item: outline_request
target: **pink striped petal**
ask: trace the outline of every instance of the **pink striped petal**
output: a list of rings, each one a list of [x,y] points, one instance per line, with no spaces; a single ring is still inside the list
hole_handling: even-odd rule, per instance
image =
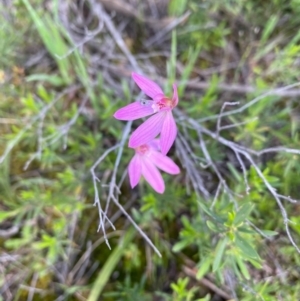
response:
[[[149,79],[143,76],[136,73],[132,73],[132,77],[135,82],[144,93],[152,98],[154,98],[159,94],[165,95],[164,94],[162,90],[156,83]]]
[[[178,93],[176,84],[173,84],[173,94],[172,99],[174,103],[174,106],[177,106],[179,100],[178,97]]]
[[[152,116],[148,119],[135,130],[132,134],[129,140],[129,147],[134,148],[135,148],[143,144],[145,144],[153,140],[160,132],[162,128],[166,114],[166,112],[160,112]]]
[[[165,189],[165,185],[162,177],[160,173],[153,163],[147,157],[143,157],[142,160],[142,174],[147,182],[150,184],[155,191],[162,194],[163,193]]]
[[[150,103],[145,104],[145,105],[138,101],[136,101],[120,109],[115,112],[114,117],[119,120],[135,120],[143,117],[148,116],[154,113],[153,108],[151,107],[153,102],[151,101],[147,101]]]
[[[166,172],[167,173],[175,175],[180,173],[180,170],[178,166],[168,157],[156,151],[152,151],[150,157],[149,157],[152,162],[160,169]]]
[[[163,155],[166,155],[170,149],[175,140],[177,133],[177,127],[171,111],[167,111],[169,112],[166,112],[166,116],[162,127],[160,139],[161,151]]]
[[[135,154],[133,158],[131,160],[128,167],[128,170],[130,182],[131,187],[134,188],[138,183],[140,179],[142,172],[142,168],[141,159],[139,155]]]

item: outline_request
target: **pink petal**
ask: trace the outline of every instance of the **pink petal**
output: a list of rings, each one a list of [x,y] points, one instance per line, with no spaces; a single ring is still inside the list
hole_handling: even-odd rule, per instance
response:
[[[166,116],[162,127],[160,139],[161,151],[163,155],[166,155],[170,149],[175,140],[177,133],[177,127],[171,111],[166,112]]]
[[[148,119],[135,130],[132,134],[129,140],[129,147],[134,148],[147,143],[154,139],[160,132],[162,128],[166,114],[166,112],[160,112],[152,116]]]
[[[160,169],[170,174],[179,174],[180,172],[180,170],[178,166],[168,157],[156,151],[152,151],[150,157],[149,157],[151,161],[152,162]]]
[[[151,141],[148,143],[149,146],[156,151],[160,151],[160,141],[159,139],[155,139]]]
[[[128,169],[129,176],[131,187],[134,188],[138,183],[140,179],[142,171],[141,163],[141,159],[139,155],[136,154],[131,160],[129,164]]]
[[[163,91],[162,90],[156,83],[149,79],[143,76],[136,73],[132,73],[132,77],[135,82],[144,93],[152,98],[155,98],[158,94],[164,95]]]
[[[155,191],[159,193],[163,193],[165,189],[165,187],[163,179],[160,173],[153,163],[147,157],[143,157],[142,160],[142,174],[147,182],[150,184]]]
[[[175,106],[177,106],[179,100],[178,97],[178,93],[176,84],[173,84],[173,94],[172,99],[174,103]]]
[[[114,115],[115,118],[121,120],[134,120],[150,115],[154,113],[153,108],[151,107],[153,102],[151,101],[145,105],[138,101],[136,101],[116,111]]]

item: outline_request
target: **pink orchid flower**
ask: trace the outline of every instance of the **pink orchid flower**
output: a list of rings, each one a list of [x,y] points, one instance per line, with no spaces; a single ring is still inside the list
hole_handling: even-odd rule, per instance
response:
[[[158,168],[172,175],[179,174],[180,170],[178,166],[168,157],[164,155],[158,151],[159,146],[159,142],[155,140],[147,144],[141,145],[135,148],[135,154],[131,160],[129,164],[128,169],[131,187],[134,188],[138,183],[142,175],[145,179],[155,191],[162,194],[165,190],[165,186],[164,181],[158,169]]]
[[[132,73],[132,77],[135,82],[144,93],[151,98],[151,100],[139,101],[134,102],[116,111],[114,115],[115,118],[121,120],[134,120],[154,114],[133,132],[129,140],[129,147],[136,148],[142,144],[146,144],[154,139],[158,135],[160,134],[160,146],[162,154],[167,154],[175,140],[177,133],[177,127],[171,110],[178,104],[178,96],[176,84],[173,84],[173,95],[171,99],[165,96],[161,88],[156,83],[145,77],[136,73]]]

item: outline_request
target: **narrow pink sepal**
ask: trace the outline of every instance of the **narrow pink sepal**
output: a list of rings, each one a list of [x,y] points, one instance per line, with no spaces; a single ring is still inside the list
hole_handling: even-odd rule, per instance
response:
[[[138,183],[140,179],[142,173],[141,160],[140,156],[136,154],[135,154],[131,160],[128,167],[128,170],[130,182],[131,187],[134,188]]]
[[[153,163],[146,157],[145,156],[142,160],[142,174],[147,182],[150,184],[155,191],[162,194],[163,193],[165,189],[165,185],[162,177],[160,173]]]
[[[161,130],[160,143],[161,147],[161,151],[163,155],[166,155],[170,149],[175,140],[177,133],[177,127],[171,111],[167,111],[169,112],[166,112],[166,116]]]
[[[132,77],[135,82],[144,93],[152,98],[154,98],[159,94],[165,95],[164,94],[162,90],[156,83],[149,79],[143,76],[136,73],[132,73]]]
[[[129,142],[129,147],[134,148],[147,143],[154,139],[160,132],[161,131],[165,116],[166,112],[159,112],[152,116],[148,119],[135,130],[130,137]]]
[[[178,92],[176,84],[173,84],[173,94],[172,99],[174,103],[175,106],[177,106],[179,100],[178,97]]]
[[[152,106],[151,108],[152,102],[153,101],[149,101],[149,104],[145,105],[142,104],[138,101],[131,103],[120,109],[115,112],[114,117],[119,120],[135,120],[144,117],[148,116],[154,113]]]
[[[178,166],[168,157],[156,151],[152,151],[150,157],[149,157],[154,164],[160,169],[166,172],[167,173],[175,175],[180,173],[180,170]]]

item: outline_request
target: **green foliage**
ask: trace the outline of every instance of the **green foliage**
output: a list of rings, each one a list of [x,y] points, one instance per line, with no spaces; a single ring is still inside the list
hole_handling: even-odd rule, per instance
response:
[[[72,78],[69,76],[71,69],[69,58],[61,58],[68,52],[68,48],[64,41],[62,40],[61,35],[58,29],[55,25],[51,18],[48,14],[45,14],[42,19],[34,9],[28,0],[22,0],[28,11],[32,19],[39,34],[42,39],[44,44],[49,52],[53,57],[55,59],[63,79],[66,84],[70,84],[72,82]],[[55,41],[55,43],[52,42]]]
[[[214,197],[201,197],[190,182],[187,162],[178,160],[178,149],[171,150],[170,155],[181,167],[181,174],[174,183],[170,175],[165,174],[166,190],[164,195],[155,194],[144,181],[137,190],[131,191],[124,173],[133,151],[125,147],[116,176],[122,183],[119,201],[162,254],[162,259],[155,255],[149,246],[132,228],[128,228],[128,220],[114,205],[106,209],[118,230],[107,233],[112,251],[103,243],[107,240],[97,231],[98,221],[97,209],[93,206],[94,192],[89,169],[104,152],[119,141],[123,131],[123,124],[112,119],[113,111],[134,98],[129,80],[122,76],[117,86],[108,84],[104,68],[91,66],[91,58],[98,50],[98,45],[111,39],[110,34],[104,30],[95,44],[84,46],[81,52],[59,20],[59,1],[46,2],[22,0],[14,2],[8,15],[14,21],[9,23],[1,12],[0,47],[0,85],[9,78],[9,83],[0,92],[0,249],[4,256],[1,265],[0,286],[10,285],[16,300],[101,300],[131,301],[160,299],[168,301],[211,301],[215,292],[199,285],[203,279],[213,282],[218,287],[233,287],[240,301],[261,300],[297,300],[300,293],[299,257],[285,235],[285,228],[277,205],[261,177],[250,163],[243,169],[227,148],[218,144],[218,139],[206,140],[209,154],[227,183],[217,193],[219,181],[199,145],[198,133],[178,120],[179,132],[192,142],[188,151],[208,190]],[[179,86],[180,108],[184,114],[197,120],[206,129],[216,129],[220,110],[225,101],[239,101],[244,110],[222,117],[221,126],[235,125],[221,129],[219,135],[246,148],[257,150],[284,145],[297,149],[299,145],[299,110],[297,98],[267,94],[261,97],[264,91],[273,87],[294,83],[299,79],[298,63],[299,47],[299,1],[274,0],[270,1],[215,1],[171,0],[164,13],[175,20],[189,10],[190,16],[172,31],[170,43],[156,46],[162,50],[171,49],[170,58],[162,62],[159,57],[151,59],[152,50],[140,46],[147,40],[149,20],[145,20],[145,33],[136,41],[131,40],[134,23],[127,20],[121,27],[129,38],[125,43],[132,53],[147,52],[152,63],[166,69],[165,91],[170,96],[173,82]],[[299,180],[300,160],[297,154],[268,153],[254,158],[266,180],[281,194],[299,199]],[[117,155],[113,150],[98,167],[100,201],[107,199],[109,182]],[[298,206],[283,198],[295,242],[299,244],[300,226]],[[47,50],[46,59],[35,67],[25,67],[26,80],[18,66],[26,66],[26,56],[32,49]],[[128,65],[116,56],[106,62],[105,68],[114,70],[113,77]],[[236,83],[244,87],[253,86],[252,93],[233,93],[225,89]],[[189,85],[196,79],[208,87],[200,93]],[[195,274],[192,278],[183,271],[186,265],[191,265]],[[25,289],[32,286],[37,288],[33,296]],[[89,5],[81,7],[88,20]],[[11,284],[5,275],[18,275]],[[141,66],[145,67],[147,60],[141,59]],[[80,107],[86,98],[84,110]],[[119,16],[110,20],[118,22]],[[143,21],[138,13],[138,22]]]
[[[152,299],[151,295],[145,291],[146,278],[144,275],[140,280],[140,281],[141,282],[132,284],[131,281],[130,277],[126,277],[124,283],[117,284],[117,290],[114,292],[109,292],[104,294],[104,297],[108,299],[108,300],[125,301],[138,301],[140,300],[151,301]]]
[[[187,277],[183,279],[181,278],[178,279],[177,283],[173,283],[172,282],[171,287],[173,291],[173,295],[174,301],[189,301],[194,300],[195,293],[197,290],[197,288],[188,289],[188,284],[189,280]]]
[[[179,16],[179,15],[183,14],[187,6],[188,0],[171,0],[169,4],[169,14],[172,15]]]
[[[103,267],[96,280],[94,284],[90,294],[87,300],[90,301],[94,301],[98,300],[99,297],[110,276],[113,272],[122,255],[126,249],[128,245],[133,238],[135,233],[135,229],[129,229],[126,234],[117,248],[113,251]]]

